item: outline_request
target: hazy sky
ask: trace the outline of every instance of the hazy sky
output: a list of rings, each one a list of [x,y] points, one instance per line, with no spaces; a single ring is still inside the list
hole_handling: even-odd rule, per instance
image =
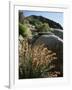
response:
[[[40,11],[23,11],[24,16],[28,16],[33,15],[42,16],[52,20],[62,25],[63,27],[63,13],[61,12],[52,12]]]

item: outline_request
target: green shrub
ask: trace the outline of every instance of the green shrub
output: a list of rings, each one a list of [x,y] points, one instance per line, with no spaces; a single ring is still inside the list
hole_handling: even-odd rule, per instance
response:
[[[19,35],[20,33],[23,37],[27,37],[32,36],[32,33],[28,27],[27,24],[23,24],[19,23]]]
[[[50,32],[51,31],[48,23],[44,23],[40,24],[40,26],[38,28],[39,32]]]

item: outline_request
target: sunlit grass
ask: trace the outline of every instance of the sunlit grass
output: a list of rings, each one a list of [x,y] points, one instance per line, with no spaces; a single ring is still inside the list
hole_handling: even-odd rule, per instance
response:
[[[52,63],[55,59],[56,62],[57,58],[56,53],[48,49],[45,45],[46,44],[44,44],[40,42],[36,45],[32,46],[32,45],[28,43],[28,39],[26,38],[25,37],[21,43],[19,40],[19,78],[34,78],[49,77],[55,77],[53,76],[57,77],[57,73],[60,74],[57,72],[58,73],[52,72],[51,71],[54,67],[55,69],[55,65],[56,64]]]

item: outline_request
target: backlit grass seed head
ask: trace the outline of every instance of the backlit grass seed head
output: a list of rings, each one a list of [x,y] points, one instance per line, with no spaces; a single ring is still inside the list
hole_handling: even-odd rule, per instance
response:
[[[22,68],[20,68],[20,72],[27,77],[28,76],[30,75],[27,75],[31,72],[35,75],[37,74],[38,76],[38,73],[42,73],[47,71],[51,69],[49,68],[53,68],[56,66],[53,65],[49,66],[49,65],[52,61],[57,59],[56,54],[56,53],[48,49],[45,45],[45,44],[40,42],[32,47],[31,44],[28,43],[28,39],[27,38],[23,38],[25,39],[21,42],[19,42],[20,47],[19,45],[20,49],[19,47],[19,63],[20,67],[24,67]],[[30,70],[31,68],[31,71]]]

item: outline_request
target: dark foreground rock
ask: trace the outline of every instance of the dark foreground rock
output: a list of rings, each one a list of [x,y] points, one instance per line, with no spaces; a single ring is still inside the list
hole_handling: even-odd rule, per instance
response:
[[[55,71],[60,71],[61,73],[61,77],[63,74],[62,75],[63,71],[63,40],[60,38],[54,35],[41,35],[34,43],[32,47],[34,47],[34,46],[39,44],[37,43],[41,43],[40,42],[45,44],[48,49],[51,50],[56,53],[58,58],[57,58],[56,62],[52,62],[56,64],[56,68],[52,70],[54,71],[57,70]]]

